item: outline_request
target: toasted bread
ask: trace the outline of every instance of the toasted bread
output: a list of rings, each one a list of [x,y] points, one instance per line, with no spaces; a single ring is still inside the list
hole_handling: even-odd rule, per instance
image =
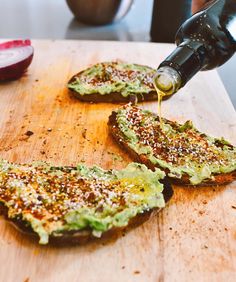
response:
[[[143,165],[134,163],[128,165],[124,170],[110,170],[106,171],[96,166],[89,168],[82,164],[77,167],[52,167],[47,164],[16,165],[5,161],[0,161],[0,212],[17,227],[25,233],[37,236],[40,244],[54,243],[59,244],[82,244],[96,238],[109,237],[128,227],[137,225],[148,219],[152,211],[162,209],[173,194],[172,189],[165,178],[165,174],[157,169],[154,173]]]
[[[117,62],[104,62],[91,66],[91,67],[80,72],[72,77],[68,83],[68,87],[77,98],[83,101],[98,103],[96,102],[115,102],[144,101],[157,100],[158,96],[153,85],[153,78],[155,74],[156,70],[147,66]]]
[[[212,137],[200,132],[188,121],[183,125],[163,118],[163,127],[160,126],[160,121],[158,116],[150,112],[129,104],[111,113],[108,124],[110,132],[116,141],[120,144],[122,148],[126,149],[135,160],[144,164],[151,169],[160,168],[170,177],[172,182],[187,185],[222,185],[236,180],[236,148],[227,141],[222,138],[220,139]]]

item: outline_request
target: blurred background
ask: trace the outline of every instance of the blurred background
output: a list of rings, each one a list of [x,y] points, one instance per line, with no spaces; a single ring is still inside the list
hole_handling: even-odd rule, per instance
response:
[[[0,0],[0,39],[15,38],[48,39],[68,39],[91,40],[139,41],[146,42],[154,41],[157,42],[174,42],[174,33],[182,18],[190,16],[190,0],[161,0],[155,1],[155,13],[153,13],[153,8],[154,0],[123,0],[121,6],[109,16],[114,21],[107,24],[97,25],[87,24],[96,20],[94,13],[91,17],[84,9],[80,15],[81,21],[78,21],[74,16],[70,8],[73,8],[73,1],[67,0]],[[236,81],[234,75],[236,68],[236,54],[228,62],[217,70],[231,99],[236,109]],[[108,11],[96,11],[101,16],[107,15]],[[76,0],[82,3],[82,8],[85,1],[89,5],[90,0]],[[116,0],[100,0],[105,3],[112,2],[116,2]],[[150,35],[151,27],[152,27],[152,36]],[[151,26],[155,24],[155,28]],[[177,14],[179,16],[172,16]]]

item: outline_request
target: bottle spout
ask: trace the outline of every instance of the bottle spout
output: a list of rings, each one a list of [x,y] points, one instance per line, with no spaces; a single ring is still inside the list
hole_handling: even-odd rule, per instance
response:
[[[177,92],[181,86],[181,77],[179,74],[175,69],[168,66],[163,66],[158,69],[154,77],[153,83],[157,91],[159,90],[160,91],[166,96],[171,95]]]

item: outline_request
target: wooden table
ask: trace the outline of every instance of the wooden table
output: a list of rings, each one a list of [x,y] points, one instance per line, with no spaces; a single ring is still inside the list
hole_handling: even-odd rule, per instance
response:
[[[26,238],[1,217],[0,222],[0,280],[5,282],[20,281],[51,281],[79,281],[83,282],[98,281],[106,282],[121,281],[228,281],[235,281],[236,273],[236,182],[229,185],[220,187],[185,188],[180,186],[174,186],[175,195],[165,209],[141,226],[134,229],[124,236],[112,241],[93,243],[83,246],[58,248],[47,246],[39,246],[36,242]],[[99,61],[121,60],[148,65],[155,67],[172,51],[175,45],[144,43],[128,43],[99,41],[34,41],[35,55],[32,63],[26,75],[17,81],[0,84],[0,151],[1,157],[10,161],[27,163],[36,160],[43,160],[56,164],[72,165],[82,161],[88,164],[98,164],[105,168],[123,168],[131,159],[108,137],[106,124],[109,114],[119,105],[82,103],[69,95],[66,84],[70,77],[77,72]],[[198,73],[179,93],[163,103],[163,116],[182,122],[190,118],[199,129],[215,136],[222,136],[236,144],[236,114],[216,71]],[[141,103],[142,107],[157,111],[157,102]],[[31,136],[26,135],[27,131],[34,132]],[[122,158],[115,158],[118,154]]]

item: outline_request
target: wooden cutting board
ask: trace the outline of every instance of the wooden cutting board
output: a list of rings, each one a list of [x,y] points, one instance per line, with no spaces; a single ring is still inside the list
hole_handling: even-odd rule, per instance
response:
[[[180,186],[174,186],[175,195],[164,210],[144,224],[121,237],[107,242],[92,243],[85,246],[59,248],[39,245],[35,242],[26,238],[1,217],[0,222],[0,281],[26,281],[30,282],[57,281],[100,281],[104,282],[123,281],[182,281],[236,281],[236,182],[229,185],[220,187],[185,188]],[[82,41],[33,41],[35,55],[32,63],[26,75],[17,81],[0,84],[0,156],[10,161],[27,163],[36,160],[44,160],[56,165],[72,165],[82,161],[88,164],[98,164],[105,168],[122,168],[131,160],[108,136],[107,125],[108,115],[119,105],[82,103],[70,96],[65,85],[73,74],[93,64],[101,61],[122,60],[157,67],[162,60],[174,49],[174,45],[147,43],[138,43]],[[198,73],[179,93],[163,103],[163,116],[182,122],[190,118],[199,129],[215,136],[223,136],[236,144],[236,114],[216,71]],[[141,103],[142,107],[157,111],[157,102]]]

